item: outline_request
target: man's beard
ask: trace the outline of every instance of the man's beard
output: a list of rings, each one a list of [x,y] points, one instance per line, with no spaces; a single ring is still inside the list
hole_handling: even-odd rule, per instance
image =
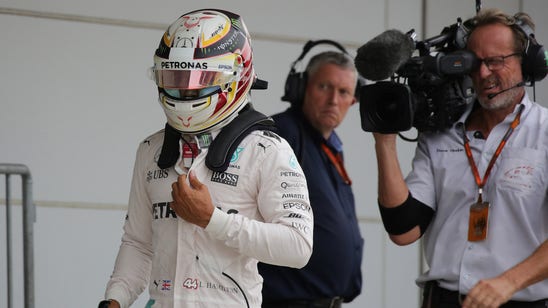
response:
[[[503,92],[498,94],[494,97],[490,99],[488,98],[478,98],[479,103],[484,109],[489,110],[496,110],[503,109],[507,108],[511,106],[518,100],[521,93],[521,87],[517,87]],[[515,80],[512,84],[517,84],[520,82]],[[504,88],[503,90],[511,87],[513,86],[509,86]]]

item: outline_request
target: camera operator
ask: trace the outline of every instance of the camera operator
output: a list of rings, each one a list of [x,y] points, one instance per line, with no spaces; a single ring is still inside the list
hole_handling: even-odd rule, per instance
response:
[[[424,251],[429,270],[417,278],[417,284],[425,289],[422,307],[548,307],[548,110],[529,99],[523,87],[528,77],[522,65],[531,40],[522,27],[534,27],[530,16],[522,12],[510,17],[498,9],[484,9],[472,19],[472,25],[467,42],[467,49],[475,54],[478,59],[477,64],[471,74],[477,99],[451,127],[441,132],[424,132],[420,134],[411,172],[405,179],[400,168],[396,147],[397,134],[373,133],[379,173],[378,194],[379,208],[384,225],[392,241],[400,246],[415,242],[424,235]]]

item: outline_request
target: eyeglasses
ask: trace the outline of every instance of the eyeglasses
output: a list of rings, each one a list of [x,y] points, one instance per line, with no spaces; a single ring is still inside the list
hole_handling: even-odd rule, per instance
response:
[[[519,53],[514,53],[504,56],[498,56],[486,58],[485,59],[477,58],[477,61],[475,66],[475,70],[479,70],[480,67],[482,62],[485,63],[486,67],[491,71],[501,70],[504,66],[504,60],[507,58],[514,56],[518,56],[521,54]]]

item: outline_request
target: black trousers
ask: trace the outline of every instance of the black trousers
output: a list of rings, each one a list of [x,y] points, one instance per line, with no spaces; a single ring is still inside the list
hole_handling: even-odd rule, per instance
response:
[[[341,308],[342,303],[344,298],[340,297],[333,297],[335,298],[330,298],[311,300],[293,300],[270,302],[263,302],[261,308]]]
[[[421,308],[460,308],[462,303],[466,296],[458,293],[460,292],[445,289],[440,287],[436,281],[429,281],[426,285],[423,291],[423,300]],[[534,302],[514,301],[510,301],[499,307],[501,308],[548,308],[548,298]]]

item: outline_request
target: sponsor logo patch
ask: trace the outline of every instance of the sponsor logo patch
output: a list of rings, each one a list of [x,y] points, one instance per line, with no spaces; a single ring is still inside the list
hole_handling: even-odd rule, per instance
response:
[[[153,219],[157,219],[172,218],[177,218],[176,214],[172,208],[170,207],[169,202],[162,202],[158,203],[154,203],[153,205],[153,209],[152,213],[153,215]]]
[[[286,193],[283,193],[282,196],[283,199],[287,199],[291,198],[296,199],[306,199],[306,196],[303,194]]]
[[[167,178],[169,174],[168,169],[156,169],[158,170],[149,171],[147,172],[146,181],[149,182],[152,180]]]
[[[234,152],[231,157],[230,163],[234,163],[239,160],[239,156],[241,152],[242,152],[244,148],[240,147],[238,147]]]
[[[229,173],[225,172],[213,172],[211,179],[212,182],[215,182],[232,186],[237,186],[239,175]]]
[[[309,212],[311,211],[311,207],[307,204],[302,202],[284,202],[282,206],[283,206],[284,209],[293,209]]]
[[[281,184],[281,188],[285,189],[300,188],[306,188],[306,186],[304,183],[298,182],[282,182]]]

